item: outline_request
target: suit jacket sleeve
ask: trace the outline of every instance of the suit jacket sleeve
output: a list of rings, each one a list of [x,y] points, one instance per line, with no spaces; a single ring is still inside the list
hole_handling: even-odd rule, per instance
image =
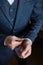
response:
[[[9,58],[11,54],[12,55],[14,53],[11,49],[6,46],[4,46],[4,41],[5,39],[8,35],[1,33],[0,34],[0,54],[2,50],[2,53],[5,49],[5,54],[9,56]]]
[[[43,13],[42,9],[41,0],[36,0],[33,10],[31,16],[31,20],[32,22],[31,27],[29,31],[25,37],[31,39],[32,41],[33,43],[35,39],[36,38],[38,33],[41,28],[43,21]]]
[[[4,45],[4,41],[7,36],[8,35],[2,34],[4,33],[0,33],[0,45],[3,46]]]

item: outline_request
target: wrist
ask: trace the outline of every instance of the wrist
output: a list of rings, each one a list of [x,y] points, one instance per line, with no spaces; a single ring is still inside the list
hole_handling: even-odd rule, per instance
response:
[[[31,39],[27,38],[23,38],[28,41],[29,41],[32,46],[32,42]]]

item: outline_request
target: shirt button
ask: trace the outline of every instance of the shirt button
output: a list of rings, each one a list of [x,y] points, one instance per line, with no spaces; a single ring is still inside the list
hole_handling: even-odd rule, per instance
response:
[[[10,20],[13,21],[13,18]]]
[[[10,12],[13,12],[13,9],[10,9]]]

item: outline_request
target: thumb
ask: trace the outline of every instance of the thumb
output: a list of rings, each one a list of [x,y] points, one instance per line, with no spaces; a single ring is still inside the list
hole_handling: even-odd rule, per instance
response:
[[[23,41],[16,41],[16,45],[18,46],[22,44]]]
[[[16,41],[20,42],[24,40],[25,39],[21,38],[16,37],[15,40]]]

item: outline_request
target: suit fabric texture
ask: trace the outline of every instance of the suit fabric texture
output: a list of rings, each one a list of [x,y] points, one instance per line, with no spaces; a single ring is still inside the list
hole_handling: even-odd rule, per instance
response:
[[[9,47],[4,46],[4,41],[6,37],[10,35],[14,35],[21,38],[23,37],[24,38],[28,38],[32,40],[32,42],[34,42],[36,37],[37,37],[37,35],[39,31],[41,28],[43,21],[43,13],[42,9],[41,0],[15,0],[15,2],[11,5],[6,1],[8,0],[0,0],[0,59],[1,59],[3,63],[13,54],[16,52],[12,51],[10,50],[12,49],[7,48]],[[30,22],[31,19],[31,24]]]

